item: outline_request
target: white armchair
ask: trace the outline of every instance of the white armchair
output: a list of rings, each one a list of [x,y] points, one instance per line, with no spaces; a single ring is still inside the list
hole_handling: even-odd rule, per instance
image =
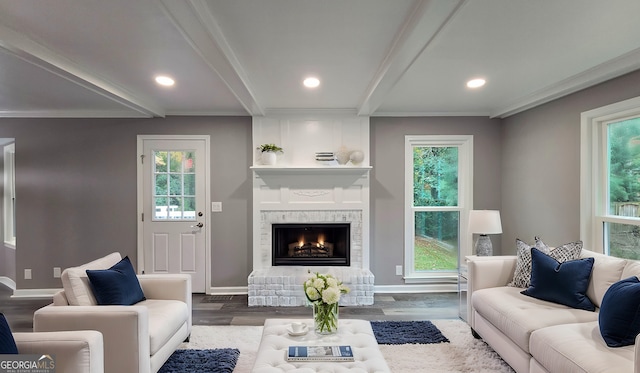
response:
[[[56,371],[68,373],[104,373],[103,337],[101,333],[93,330],[84,330],[82,331],[48,332],[34,333],[28,332],[12,333],[18,349],[21,354],[42,354],[55,355]]]
[[[142,373],[156,373],[180,344],[190,336],[192,321],[192,310],[191,277],[187,275],[137,275],[146,299],[131,306],[109,305],[71,305],[80,299],[80,303],[92,298],[92,294],[82,294],[82,291],[92,292],[90,288],[82,290],[81,283],[89,283],[83,279],[71,285],[65,283],[65,273],[63,273],[63,290],[54,295],[54,303],[37,310],[34,314],[34,331],[40,332],[47,331],[78,330],[90,329],[100,331],[104,340],[104,356],[105,372]],[[65,270],[68,274],[82,275],[87,269],[107,268],[116,263],[108,263],[116,259],[112,255],[105,265],[104,258],[79,267]]]

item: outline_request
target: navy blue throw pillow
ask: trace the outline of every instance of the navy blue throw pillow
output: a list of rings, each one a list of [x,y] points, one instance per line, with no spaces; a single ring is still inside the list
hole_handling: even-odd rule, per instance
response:
[[[142,290],[135,272],[128,256],[110,268],[103,270],[86,270],[96,301],[100,305],[132,305],[146,299]]]
[[[601,334],[608,347],[621,347],[635,344],[635,338],[640,332],[640,280],[634,276],[617,282],[611,285],[604,295],[601,306],[599,316],[599,326]]]
[[[595,311],[595,306],[587,296],[586,293],[594,262],[594,258],[585,258],[567,261],[560,263],[555,259],[534,248],[531,249],[532,259],[532,266],[531,283],[530,287],[520,293],[543,300],[565,305],[574,308]]]
[[[4,314],[0,313],[0,354],[18,354],[18,350],[16,344],[9,326]]]

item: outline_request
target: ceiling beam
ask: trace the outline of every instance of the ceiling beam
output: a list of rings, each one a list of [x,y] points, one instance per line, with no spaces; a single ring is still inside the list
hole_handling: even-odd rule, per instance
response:
[[[146,117],[165,117],[164,109],[157,105],[143,100],[138,96],[102,78],[71,60],[11,29],[5,26],[0,25],[0,48],[17,57],[31,64],[65,79],[77,85],[100,95],[110,100],[118,103]]]
[[[546,103],[568,95],[575,92],[640,69],[640,47],[621,56],[609,60],[601,64],[587,70],[555,83],[542,89],[520,98],[512,103],[496,109],[490,115],[491,118],[505,118]]]
[[[257,101],[248,78],[241,64],[224,36],[207,3],[203,0],[178,1],[172,0],[161,0],[160,6],[186,40],[212,70],[218,75],[249,114],[253,116],[259,116],[264,115],[264,111]]]
[[[370,83],[358,108],[358,115],[364,116],[373,115],[396,84],[439,35],[459,10],[468,0],[445,1],[429,0],[417,0],[412,10],[397,34],[388,52]]]

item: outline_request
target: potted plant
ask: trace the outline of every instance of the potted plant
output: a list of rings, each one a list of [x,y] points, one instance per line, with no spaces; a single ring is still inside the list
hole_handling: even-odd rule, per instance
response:
[[[267,165],[272,165],[276,163],[276,153],[283,153],[283,148],[271,143],[270,143],[260,145],[257,149],[261,150],[261,160],[262,164]]]

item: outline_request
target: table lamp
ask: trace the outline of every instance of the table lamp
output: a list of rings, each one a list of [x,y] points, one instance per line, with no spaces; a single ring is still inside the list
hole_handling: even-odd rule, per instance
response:
[[[492,256],[492,244],[488,234],[501,234],[502,232],[500,214],[498,210],[471,210],[469,216],[469,229],[471,233],[480,234],[475,244],[475,251],[478,256]]]

